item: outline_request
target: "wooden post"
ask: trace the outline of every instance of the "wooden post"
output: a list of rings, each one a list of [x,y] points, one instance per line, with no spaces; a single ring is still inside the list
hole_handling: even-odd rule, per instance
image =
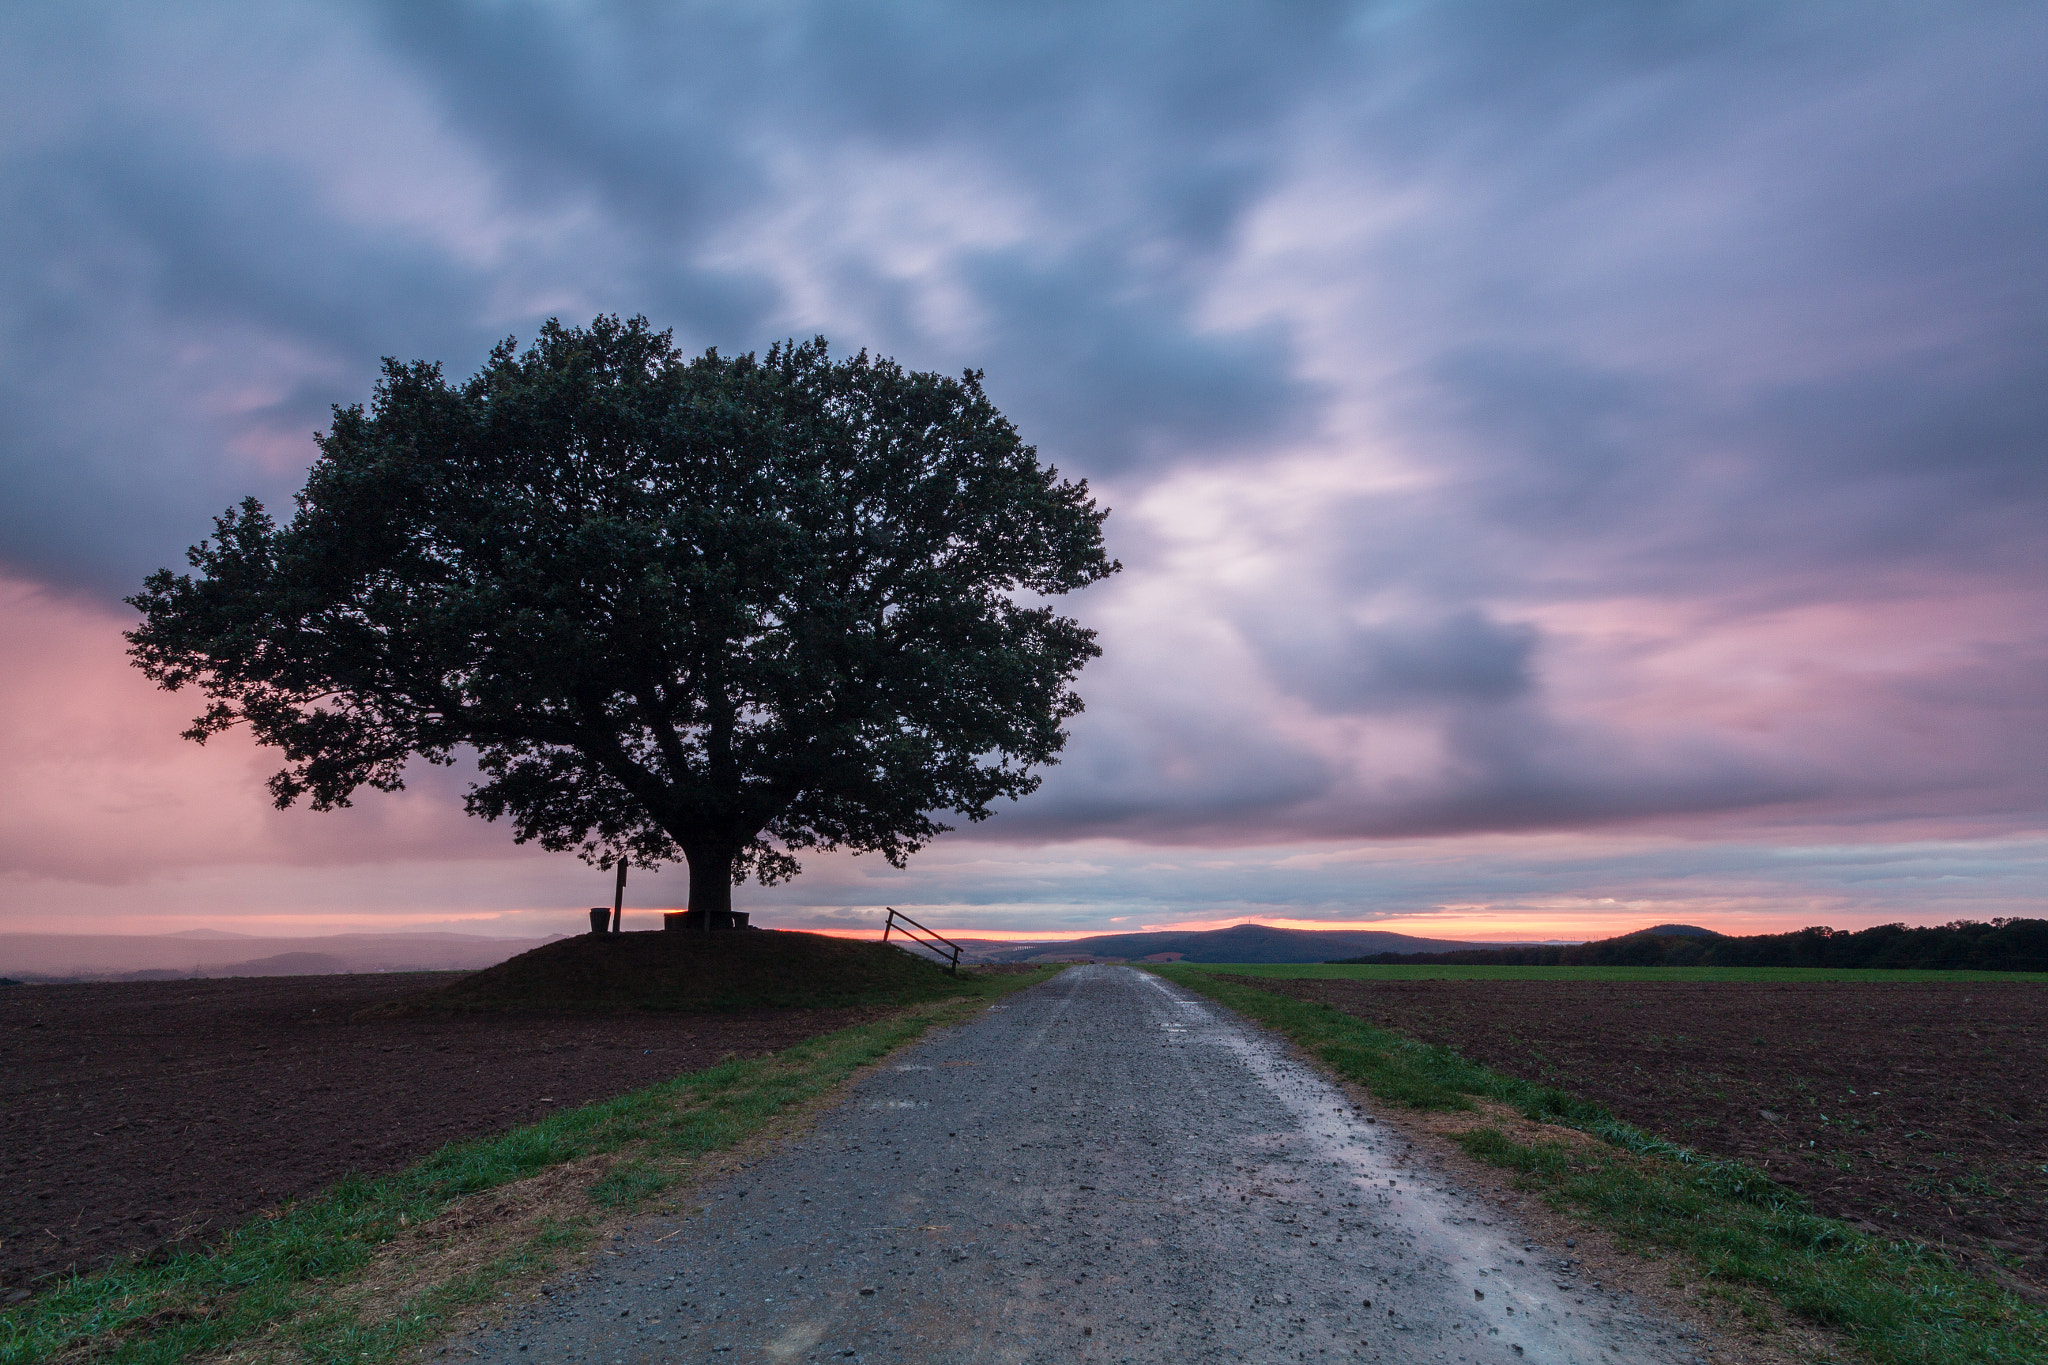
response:
[[[618,864],[615,888],[615,897],[612,918],[612,933],[622,933],[623,895],[626,883],[628,866],[625,860],[622,856]]]

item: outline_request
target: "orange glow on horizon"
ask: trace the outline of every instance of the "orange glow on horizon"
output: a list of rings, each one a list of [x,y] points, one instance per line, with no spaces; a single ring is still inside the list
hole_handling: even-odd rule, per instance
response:
[[[1689,923],[1732,936],[1781,933],[1820,923],[1850,929],[1888,922],[1936,923],[1945,917],[1843,913],[1842,906],[1781,901],[1766,909],[1738,901],[1677,904],[1637,901],[1594,903],[1572,901],[1556,905],[1450,906],[1436,912],[1371,920],[1341,919],[1321,920],[1248,914],[1103,924],[1097,927],[1032,930],[983,928],[950,924],[936,908],[924,923],[947,938],[1000,942],[1059,943],[1140,933],[1205,932],[1245,925],[1308,931],[1389,933],[1455,942],[1578,942],[1614,937],[1664,923]],[[340,913],[169,914],[137,916],[119,928],[35,926],[34,932],[161,935],[213,930],[260,938],[449,933],[526,941],[585,933],[583,915],[548,909],[453,912],[441,909],[371,915]],[[880,940],[881,926],[778,924],[781,913],[771,908],[753,912],[758,926],[857,940]],[[625,927],[634,933],[661,929],[663,915],[679,909],[627,906]]]
[[[1050,942],[1100,936],[1107,932],[1122,932],[1118,930],[1045,931],[989,930],[970,928],[947,928],[932,925],[933,932],[954,938],[1009,942]],[[883,932],[880,927],[866,928],[813,927],[800,930],[825,936],[879,941]],[[780,926],[762,925],[763,929]]]
[[[1585,933],[1533,929],[1506,920],[1490,933],[1466,921],[1435,918],[1370,921],[1327,921],[1238,915],[1233,917],[1161,922],[1080,930],[1018,931],[932,926],[934,932],[957,938],[1012,942],[1062,942],[1139,933],[1174,932],[1204,932],[1246,925],[1312,931],[1373,931],[1399,933],[1415,937],[1482,942],[1510,940],[1521,941],[1602,937],[1629,931],[1605,926]],[[832,927],[802,930],[826,936],[873,940],[881,939],[882,929]],[[1647,919],[1639,928],[1659,921]]]

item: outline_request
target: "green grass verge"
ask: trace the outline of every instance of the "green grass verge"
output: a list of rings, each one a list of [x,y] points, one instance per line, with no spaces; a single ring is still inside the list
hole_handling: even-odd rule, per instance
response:
[[[122,1265],[76,1279],[0,1316],[0,1365],[27,1365],[62,1353],[116,1365],[166,1365],[234,1347],[283,1326],[282,1347],[306,1362],[372,1365],[448,1329],[455,1312],[500,1292],[505,1282],[540,1270],[590,1237],[592,1221],[557,1224],[486,1266],[426,1288],[381,1320],[364,1323],[338,1303],[347,1287],[406,1226],[432,1220],[460,1200],[582,1158],[637,1149],[589,1188],[588,1200],[602,1208],[626,1208],[659,1194],[675,1181],[674,1160],[727,1149],[933,1027],[963,1019],[991,999],[1044,980],[1059,968],[1034,973],[962,978],[956,998],[805,1041],[766,1058],[730,1061],[491,1137],[446,1146],[407,1170],[386,1176],[348,1178],[274,1216],[252,1219],[209,1248],[152,1264]]]
[[[1615,1233],[1624,1243],[1673,1249],[1691,1258],[1709,1282],[1766,1292],[1787,1310],[1844,1334],[1857,1348],[1887,1365],[2017,1365],[2048,1360],[2048,1316],[1918,1244],[1880,1240],[1813,1213],[1803,1198],[1742,1163],[1713,1159],[1617,1121],[1604,1108],[1555,1088],[1500,1075],[1453,1051],[1366,1023],[1331,1008],[1220,979],[1213,969],[1177,965],[1152,970],[1284,1035],[1384,1102],[1420,1109],[1473,1109],[1475,1098],[1499,1102],[1534,1120],[1593,1134],[1605,1147],[1578,1142],[1523,1145],[1494,1127],[1479,1127],[1456,1138],[1471,1156],[1513,1172],[1516,1185]]]
[[[1175,963],[1174,968],[1264,977],[1393,981],[1430,980],[1689,981],[1763,982],[1768,983],[1823,982],[1889,983],[1900,982],[1945,982],[1966,984],[2013,982],[2048,983],[2048,973],[1974,971],[1751,967],[1470,966],[1449,965],[1267,964]]]

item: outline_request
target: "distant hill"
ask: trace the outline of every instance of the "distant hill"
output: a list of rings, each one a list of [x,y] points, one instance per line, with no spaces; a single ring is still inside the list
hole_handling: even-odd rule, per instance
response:
[[[208,933],[171,935],[0,934],[0,974],[32,980],[177,979],[192,976],[300,975],[409,970],[473,970],[491,966],[560,937],[514,939],[449,933],[357,934],[286,938]]]
[[[961,961],[965,963],[994,963],[1022,960],[1018,955],[1054,951],[1060,944],[1055,940],[1040,940],[1034,941],[978,939],[970,937],[956,937],[948,935],[948,939],[963,949]]]
[[[1773,935],[1728,936],[1681,925],[1669,925],[1573,946],[1528,946],[1462,950],[1398,956],[1382,951],[1346,959],[1363,964],[1779,967],[1936,970],[1957,969],[2048,972],[2048,920],[1998,918],[1987,923],[1960,921],[1931,928],[1892,924],[1852,931],[1821,926]]]
[[[1178,953],[1184,961],[1206,963],[1315,963],[1367,953],[1427,953],[1495,946],[1462,941],[1427,939],[1380,931],[1286,929],[1257,924],[1242,924],[1218,931],[1161,931],[1089,937],[1056,944],[1021,945],[999,960],[1026,961],[1078,956],[1132,959]]]

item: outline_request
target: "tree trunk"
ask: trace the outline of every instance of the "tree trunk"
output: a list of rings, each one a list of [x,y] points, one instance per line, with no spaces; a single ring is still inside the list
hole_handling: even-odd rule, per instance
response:
[[[705,931],[729,926],[732,903],[732,871],[734,855],[731,849],[690,848],[685,850],[689,871],[689,909],[692,926]]]

